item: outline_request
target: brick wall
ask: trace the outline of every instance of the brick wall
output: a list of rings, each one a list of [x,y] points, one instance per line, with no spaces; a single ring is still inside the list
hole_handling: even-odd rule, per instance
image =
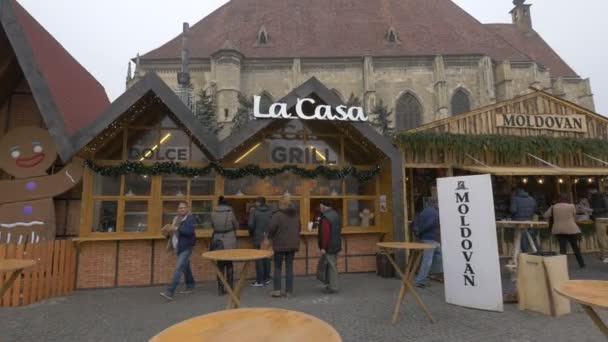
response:
[[[120,286],[145,286],[166,284],[170,282],[176,262],[175,254],[166,250],[166,242],[162,240],[135,240],[131,241],[87,242],[80,245],[78,259],[77,289],[100,288]],[[375,245],[379,240],[381,234],[363,234],[361,235],[348,235],[343,237],[343,251],[339,254],[338,267],[340,272],[375,272]],[[301,240],[300,249],[296,256],[294,264],[294,272],[296,276],[315,275],[319,253],[316,236],[303,236]],[[191,259],[191,265],[196,281],[214,281],[216,276],[208,261],[201,257],[202,253],[208,250],[208,239],[199,239],[196,246]],[[248,239],[239,239],[239,247],[243,248],[250,247]],[[248,278],[255,278],[255,268],[252,263],[248,273]],[[239,273],[244,264],[238,262],[235,266],[235,276]]]

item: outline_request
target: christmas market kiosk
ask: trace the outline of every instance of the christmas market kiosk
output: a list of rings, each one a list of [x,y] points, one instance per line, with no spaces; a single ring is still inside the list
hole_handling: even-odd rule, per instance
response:
[[[338,97],[314,77],[265,110],[259,109],[259,98],[254,101],[254,118],[221,142],[204,128],[178,96],[151,72],[119,98],[88,128],[81,132],[79,155],[88,162],[83,179],[81,221],[78,242],[77,288],[150,285],[168,283],[173,269],[175,256],[166,250],[166,242],[160,233],[161,227],[172,220],[180,201],[187,201],[198,220],[197,232],[198,240],[194,255],[199,256],[208,248],[211,231],[210,214],[220,194],[227,198],[241,224],[238,234],[240,248],[249,245],[247,226],[248,212],[258,196],[265,196],[272,207],[276,207],[281,196],[290,196],[301,218],[301,246],[295,262],[295,274],[314,274],[318,255],[315,221],[319,214],[319,201],[328,200],[343,217],[343,248],[338,265],[340,272],[364,272],[376,270],[376,242],[383,240],[404,240],[402,155],[390,140],[376,132],[368,123],[366,114],[359,107],[347,108]],[[215,272],[201,258],[192,257],[193,271],[198,280],[215,279]]]
[[[550,206],[560,193],[567,193],[575,203],[587,194],[589,188],[593,187],[603,191],[608,183],[608,119],[584,108],[542,91],[534,91],[528,94],[467,113],[446,118],[400,134],[397,139],[402,147],[406,167],[407,211],[410,218],[425,207],[435,191],[436,178],[453,175],[492,174],[496,220],[510,219],[510,201],[514,188],[523,187],[537,200],[540,215]],[[581,219],[580,224],[586,237],[590,237],[593,228],[589,221]],[[586,238],[581,247],[590,252],[594,248],[592,239]]]

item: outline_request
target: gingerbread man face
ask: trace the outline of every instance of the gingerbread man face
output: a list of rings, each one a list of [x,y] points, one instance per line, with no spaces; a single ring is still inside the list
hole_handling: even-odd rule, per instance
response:
[[[19,127],[13,129],[0,139],[0,167],[9,174],[17,178],[25,178],[43,176],[47,175],[47,170],[52,166],[56,159],[57,155],[55,144],[48,131],[38,127]]]

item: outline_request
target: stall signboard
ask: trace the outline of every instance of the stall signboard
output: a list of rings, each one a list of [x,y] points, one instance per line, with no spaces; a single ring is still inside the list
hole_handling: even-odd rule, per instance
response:
[[[528,129],[548,130],[569,132],[586,133],[587,131],[587,126],[586,117],[583,115],[560,115],[546,114],[538,115],[522,114],[498,113],[496,116],[496,123],[497,127]]]
[[[445,285],[445,296],[448,303],[461,306],[490,311],[503,311],[503,301],[495,216],[494,211],[491,175],[470,176],[442,178],[438,179],[438,199],[441,227],[441,240]]]
[[[152,147],[137,145],[128,148],[128,156],[130,160],[151,160],[162,161],[185,162],[190,161],[190,150],[188,146],[163,146],[160,148],[156,145]]]
[[[295,113],[290,112],[286,103],[275,103],[270,106],[267,113],[263,113],[260,108],[261,100],[261,96],[253,96],[254,102],[254,117],[261,119],[290,119],[313,120],[336,121],[345,121],[366,122],[370,119],[365,113],[362,107],[349,107],[342,105],[335,107],[328,105],[317,105],[313,113],[305,113],[304,108],[304,104],[316,105],[316,100],[309,98],[298,99],[295,106]]]

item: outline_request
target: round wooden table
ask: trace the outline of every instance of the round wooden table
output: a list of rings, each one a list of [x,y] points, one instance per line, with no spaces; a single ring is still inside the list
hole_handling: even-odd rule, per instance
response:
[[[416,291],[411,282],[421,262],[423,251],[428,249],[432,249],[436,248],[433,244],[406,242],[382,242],[377,244],[381,254],[384,254],[400,276],[402,284],[401,283],[400,293],[395,306],[392,319],[392,323],[396,322],[400,308],[407,292],[409,290],[416,299],[421,308],[422,308],[431,322],[435,322],[428,309]],[[404,274],[389,253],[394,250],[410,250],[409,261]]]
[[[1,286],[0,291],[0,299],[12,285],[16,279],[21,273],[24,269],[32,267],[36,265],[36,261],[28,259],[0,259],[0,273],[8,272],[12,272],[11,276],[7,278],[7,281]]]
[[[598,307],[604,309],[608,309],[608,281],[586,280],[571,280],[560,283],[555,289],[556,292],[563,296],[573,300],[579,303],[598,328],[601,330],[604,335],[608,338],[608,328],[592,307]]]
[[[269,258],[273,255],[273,252],[269,250],[247,249],[227,249],[223,250],[217,250],[203,253],[203,258],[208,259],[214,267],[219,278],[229,295],[228,303],[226,308],[229,309],[240,307],[240,296],[242,288],[246,279],[247,274],[252,261]],[[239,279],[234,289],[231,288],[224,274],[219,268],[217,263],[222,261],[244,262],[244,264],[239,275]]]
[[[311,341],[326,342],[338,342],[342,341],[340,336],[334,328],[327,323],[315,317],[303,313],[280,309],[260,308],[240,309],[222,311],[200,316],[184,321],[166,329],[151,339],[152,342],[175,341],[186,342],[190,341],[221,342],[229,341],[250,342],[282,342],[286,341],[293,342],[307,342]]]

